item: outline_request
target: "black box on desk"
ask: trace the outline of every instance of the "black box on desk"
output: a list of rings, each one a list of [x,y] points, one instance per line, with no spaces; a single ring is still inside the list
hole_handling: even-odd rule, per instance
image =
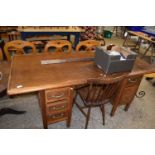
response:
[[[114,50],[108,51],[110,50],[107,50],[102,47],[98,47],[97,49],[96,47],[95,57],[94,61],[99,68],[103,69],[103,70],[106,74],[110,74],[120,72],[130,72],[132,70],[137,54],[131,51],[132,50],[127,50],[123,48],[119,47]]]

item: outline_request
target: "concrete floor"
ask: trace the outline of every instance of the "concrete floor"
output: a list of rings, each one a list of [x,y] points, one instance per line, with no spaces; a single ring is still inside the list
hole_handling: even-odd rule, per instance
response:
[[[104,128],[108,129],[113,128],[111,129],[121,128],[125,129],[130,128],[155,128],[155,88],[150,84],[154,81],[147,81],[143,79],[139,88],[139,90],[145,90],[146,94],[143,98],[137,98],[135,97],[130,108],[129,108],[128,112],[124,112],[124,106],[119,107],[114,117],[110,117],[110,112],[112,107],[110,103],[105,106],[105,109],[106,113],[105,117],[106,122],[104,126],[102,124],[102,116],[100,111],[98,108],[94,108],[92,111],[88,129],[89,128],[94,129],[104,129]],[[43,128],[42,119],[38,103],[38,99],[36,94],[28,94],[24,95],[20,95],[13,98],[9,98],[6,96],[0,99],[0,108],[5,107],[13,108],[17,110],[23,110],[28,111],[24,114],[20,115],[4,115],[0,117],[0,128],[3,129],[41,129]],[[72,112],[71,130],[72,129],[83,129],[85,124],[85,118],[77,108],[74,104],[74,106]],[[57,123],[49,125],[49,129],[66,129],[66,123],[64,122],[59,122],[61,123]],[[112,43],[118,45],[122,45],[122,40],[123,39],[114,37],[111,39],[106,39],[106,44]],[[143,52],[142,49],[141,52]]]

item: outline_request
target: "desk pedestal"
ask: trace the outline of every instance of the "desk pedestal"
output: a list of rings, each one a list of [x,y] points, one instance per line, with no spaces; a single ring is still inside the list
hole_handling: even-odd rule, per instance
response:
[[[119,93],[118,91],[115,97],[114,97],[112,102],[113,106],[111,113],[111,116],[114,116],[114,114],[118,106],[123,105],[125,105],[125,110],[126,112],[129,108],[134,98],[135,97],[140,84],[143,76],[142,75],[138,76],[138,75],[136,76],[130,76],[123,80],[123,81],[119,90]]]
[[[67,127],[70,127],[71,115],[72,111],[73,97],[73,89],[69,87],[66,88],[52,89],[40,91],[39,94],[40,106],[42,113],[43,124],[45,129],[47,129],[49,124],[50,124],[66,120],[67,122]]]

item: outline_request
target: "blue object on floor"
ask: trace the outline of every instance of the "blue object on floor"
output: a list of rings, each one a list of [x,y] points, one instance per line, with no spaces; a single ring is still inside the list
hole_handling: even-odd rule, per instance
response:
[[[133,31],[140,31],[145,27],[143,26],[127,26],[127,29]]]

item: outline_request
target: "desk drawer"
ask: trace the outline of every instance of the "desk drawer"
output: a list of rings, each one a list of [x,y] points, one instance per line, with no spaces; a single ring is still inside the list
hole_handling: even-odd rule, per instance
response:
[[[140,84],[142,77],[143,76],[135,76],[127,78],[127,82],[126,87],[138,85]]]
[[[61,121],[66,120],[68,116],[67,112],[63,112],[61,113],[50,115],[48,115],[47,118],[48,123],[53,123]]]
[[[45,92],[46,102],[54,102],[60,100],[62,100],[69,97],[69,88],[63,88],[59,89],[55,89],[47,90]]]
[[[65,110],[69,109],[70,106],[67,100],[60,100],[62,101],[52,102],[52,104],[49,104],[49,103],[46,105],[47,109],[47,114],[50,115],[48,114],[58,113],[63,111],[67,111]]]

